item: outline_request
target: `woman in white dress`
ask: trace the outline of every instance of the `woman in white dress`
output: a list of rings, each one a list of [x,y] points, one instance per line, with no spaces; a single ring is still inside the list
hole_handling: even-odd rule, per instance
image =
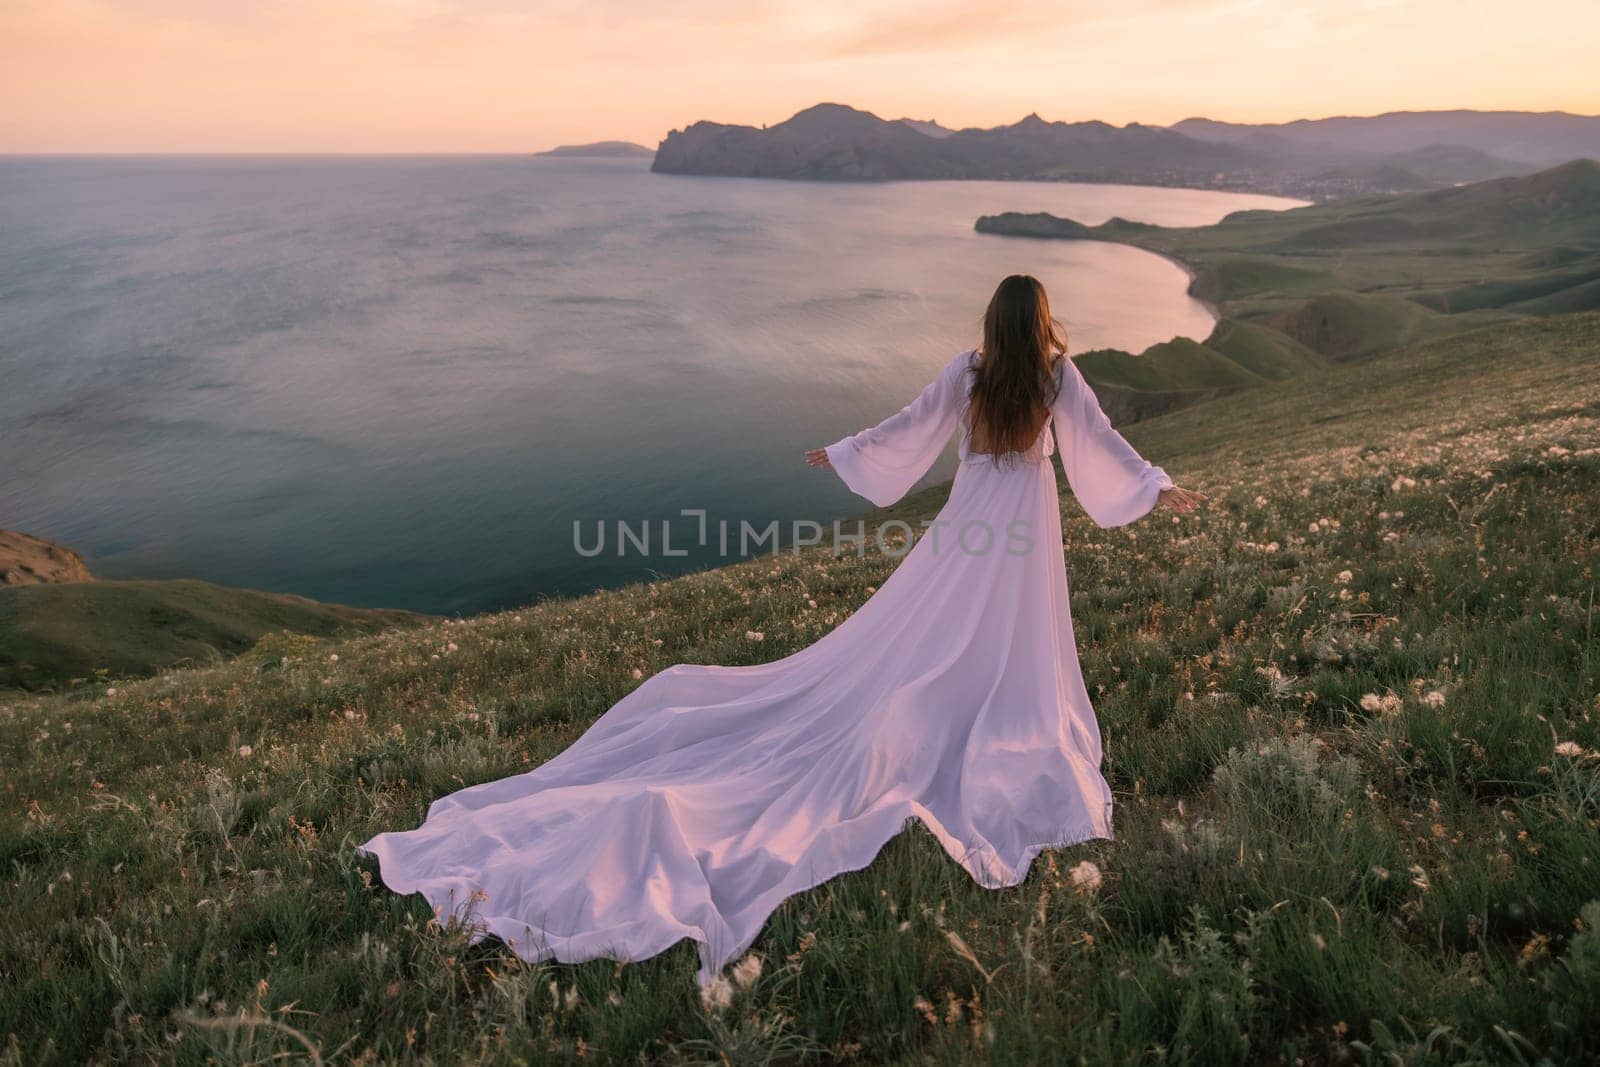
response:
[[[1069,358],[1039,282],[1016,274],[1003,280],[986,311],[983,347],[956,355],[910,405],[876,426],[806,454],[812,466],[831,466],[851,489],[880,507],[896,502],[931,466],[959,426],[961,462],[946,504],[890,577],[851,617],[810,647],[768,664],[736,667],[677,665],[654,675],[605,713],[569,748],[534,771],[464,789],[435,800],[419,829],[379,834],[364,844],[391,890],[422,893],[443,918],[459,917],[481,936],[496,935],[525,960],[643,959],[687,937],[699,942],[699,983],[706,987],[753,942],[780,901],[846,871],[862,868],[915,817],[981,885],[996,888],[1018,884],[1040,850],[1112,836],[1111,793],[1101,771],[1101,738],[1075,650],[1052,454],[1057,440],[1072,493],[1101,527],[1131,523],[1160,503],[1187,513],[1203,499],[1142,458],[1109,423],[1090,388]]]

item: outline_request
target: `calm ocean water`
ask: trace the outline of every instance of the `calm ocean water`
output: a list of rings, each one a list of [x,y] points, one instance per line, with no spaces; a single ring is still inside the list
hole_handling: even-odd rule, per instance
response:
[[[0,160],[0,523],[77,547],[102,577],[194,577],[354,604],[447,612],[478,610],[705,565],[715,556],[678,540],[696,529],[679,509],[704,508],[713,524],[848,516],[865,508],[827,473],[805,469],[799,454],[876,421],[906,403],[952,354],[974,343],[985,300],[1003,274],[1028,271],[1045,281],[1078,351],[1108,345],[1134,350],[1176,335],[1204,338],[1212,322],[1172,262],[1107,243],[1014,240],[973,233],[976,216],[1003,210],[1048,210],[1094,224],[1113,215],[1166,224],[1204,224],[1240,208],[1290,206],[1289,200],[1185,190],[1033,183],[819,184],[652,175],[644,162],[500,157],[126,158]],[[624,555],[579,556],[573,521],[592,547],[596,522],[665,520],[683,557]]]

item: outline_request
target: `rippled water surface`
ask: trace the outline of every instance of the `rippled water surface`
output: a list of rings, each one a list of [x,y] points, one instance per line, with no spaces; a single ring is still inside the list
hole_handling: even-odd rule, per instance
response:
[[[1044,183],[820,184],[653,175],[642,162],[495,157],[163,158],[0,159],[0,523],[76,546],[102,577],[193,577],[362,605],[467,612],[706,564],[708,550],[675,557],[576,553],[573,521],[637,524],[696,507],[734,523],[844,516],[865,508],[829,475],[804,468],[799,454],[894,412],[954,353],[975,343],[983,305],[1000,276],[1022,270],[1044,280],[1078,351],[1108,345],[1135,350],[1176,335],[1204,337],[1212,322],[1175,263],[1120,245],[1010,239],[974,233],[975,217],[1003,210],[1047,210],[1093,224],[1114,215],[1164,224],[1204,224],[1240,208],[1290,206],[1287,200],[1185,190]]]

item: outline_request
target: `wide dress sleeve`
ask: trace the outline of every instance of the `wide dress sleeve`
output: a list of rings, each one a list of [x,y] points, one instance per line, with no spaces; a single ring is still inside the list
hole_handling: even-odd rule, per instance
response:
[[[833,468],[852,491],[882,508],[900,499],[929,469],[942,452],[958,420],[969,353],[963,353],[951,360],[911,403],[882,422],[825,447]]]
[[[1113,427],[1083,375],[1070,358],[1063,358],[1062,385],[1051,411],[1061,460],[1072,492],[1090,518],[1100,527],[1114,527],[1131,523],[1148,513],[1155,505],[1161,490],[1175,485],[1164,469],[1145,460]]]

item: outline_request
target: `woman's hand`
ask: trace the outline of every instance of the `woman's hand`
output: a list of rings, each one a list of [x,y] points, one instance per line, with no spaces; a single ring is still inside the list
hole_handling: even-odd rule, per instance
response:
[[[820,468],[826,468],[832,466],[825,448],[817,448],[805,451],[805,459],[808,466]]]
[[[1158,506],[1164,505],[1179,513],[1190,513],[1198,509],[1201,502],[1207,499],[1205,495],[1196,491],[1186,489],[1176,486],[1160,491],[1157,502]]]

